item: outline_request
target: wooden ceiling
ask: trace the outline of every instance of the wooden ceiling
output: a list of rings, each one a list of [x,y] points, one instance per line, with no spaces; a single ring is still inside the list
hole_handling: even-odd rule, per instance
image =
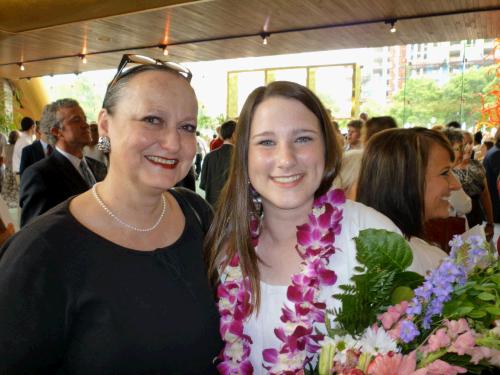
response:
[[[158,58],[165,58],[157,45],[170,44],[168,59],[175,61],[199,61],[347,48],[368,47],[500,37],[500,0],[432,0],[422,1],[400,0],[210,0],[206,1],[156,0],[133,1],[119,0],[104,1],[100,0],[0,0],[0,77],[12,79],[111,68],[116,67],[123,53],[139,53]],[[397,32],[392,34],[384,20],[396,19]],[[263,46],[259,33],[270,32],[269,43]],[[87,53],[87,65],[76,55],[82,53]],[[25,70],[21,71],[17,63],[24,61]]]

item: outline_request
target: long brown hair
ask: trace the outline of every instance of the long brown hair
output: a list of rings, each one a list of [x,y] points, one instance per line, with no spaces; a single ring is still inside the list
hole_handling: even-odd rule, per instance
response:
[[[357,188],[357,201],[373,208],[389,217],[407,238],[414,236],[422,237],[424,232],[425,204],[425,180],[430,151],[433,144],[444,148],[449,154],[452,161],[454,160],[454,154],[450,144],[441,132],[424,128],[413,128],[411,129],[393,129],[385,130],[374,135],[368,143],[364,151]]]
[[[207,236],[205,244],[209,277],[214,285],[218,284],[219,276],[219,270],[224,270],[228,263],[235,254],[239,255],[241,269],[244,277],[249,277],[252,295],[252,309],[259,309],[260,303],[260,275],[258,266],[259,258],[251,242],[249,229],[250,221],[250,214],[256,212],[249,186],[248,157],[250,130],[254,114],[258,105],[268,98],[273,97],[282,97],[296,100],[303,104],[317,117],[319,121],[325,147],[325,167],[320,185],[315,193],[315,197],[322,195],[328,191],[339,168],[341,159],[341,151],[327,112],[318,97],[309,89],[296,83],[284,81],[277,81],[268,85],[257,88],[248,97],[242,109],[236,128],[236,139],[228,179],[222,191],[216,207],[215,217]]]

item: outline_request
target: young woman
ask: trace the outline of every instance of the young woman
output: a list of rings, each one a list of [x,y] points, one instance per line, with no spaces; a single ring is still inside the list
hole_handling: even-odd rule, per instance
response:
[[[372,137],[365,149],[357,189],[357,200],[384,214],[394,222],[409,241],[413,251],[413,261],[410,270],[423,274],[436,267],[447,254],[442,250],[423,241],[425,221],[432,219],[449,217],[449,200],[451,192],[460,189],[460,184],[451,172],[454,155],[450,145],[441,132],[422,128],[392,129],[383,131]]]
[[[397,231],[396,227],[384,216],[361,204],[345,200],[342,191],[329,191],[341,161],[341,151],[327,113],[319,100],[309,89],[293,82],[275,82],[253,91],[243,107],[236,130],[236,140],[228,183],[223,190],[215,218],[208,235],[209,273],[218,285],[219,309],[221,316],[221,333],[226,344],[220,358],[219,371],[226,374],[243,373],[247,374],[284,373],[301,369],[307,362],[315,359],[317,337],[314,327],[324,331],[324,309],[338,306],[332,297],[339,285],[348,283],[356,265],[354,237],[364,228],[384,228]]]
[[[148,64],[121,71],[109,86],[98,118],[102,148],[110,149],[110,165],[106,179],[88,191],[59,205],[20,231],[0,252],[0,374],[216,374],[213,359],[221,348],[217,312],[202,260],[203,222],[209,220],[210,210],[206,202],[189,192],[166,191],[187,175],[195,153],[197,101],[189,82],[190,72],[158,61],[140,58]],[[123,63],[135,57],[125,55]]]

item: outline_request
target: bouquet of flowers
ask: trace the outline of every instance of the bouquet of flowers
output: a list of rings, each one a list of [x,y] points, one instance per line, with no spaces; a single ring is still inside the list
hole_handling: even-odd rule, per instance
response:
[[[326,326],[328,333],[321,343],[320,357],[316,369],[309,372],[317,374],[387,375],[426,374],[449,374],[494,372],[496,367],[500,367],[500,279],[499,262],[483,236],[456,236],[450,243],[452,249],[449,256],[443,260],[439,267],[428,274],[425,278],[405,270],[412,264],[412,252],[405,240],[399,235],[381,230],[365,230],[356,240],[357,258],[361,266],[357,268],[358,274],[352,278],[353,284],[341,286],[342,293],[334,296],[343,303],[339,309],[327,312]]]

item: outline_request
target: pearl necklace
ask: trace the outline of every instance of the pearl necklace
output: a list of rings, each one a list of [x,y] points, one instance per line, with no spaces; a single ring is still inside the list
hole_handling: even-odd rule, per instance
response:
[[[138,232],[148,232],[152,231],[157,228],[164,216],[166,212],[166,201],[164,196],[162,193],[162,211],[160,216],[154,225],[148,228],[139,228],[127,223],[122,220],[117,216],[107,207],[98,194],[96,188],[97,184],[94,184],[92,188],[92,193],[96,200],[103,209],[115,220],[120,224],[128,228]]]

